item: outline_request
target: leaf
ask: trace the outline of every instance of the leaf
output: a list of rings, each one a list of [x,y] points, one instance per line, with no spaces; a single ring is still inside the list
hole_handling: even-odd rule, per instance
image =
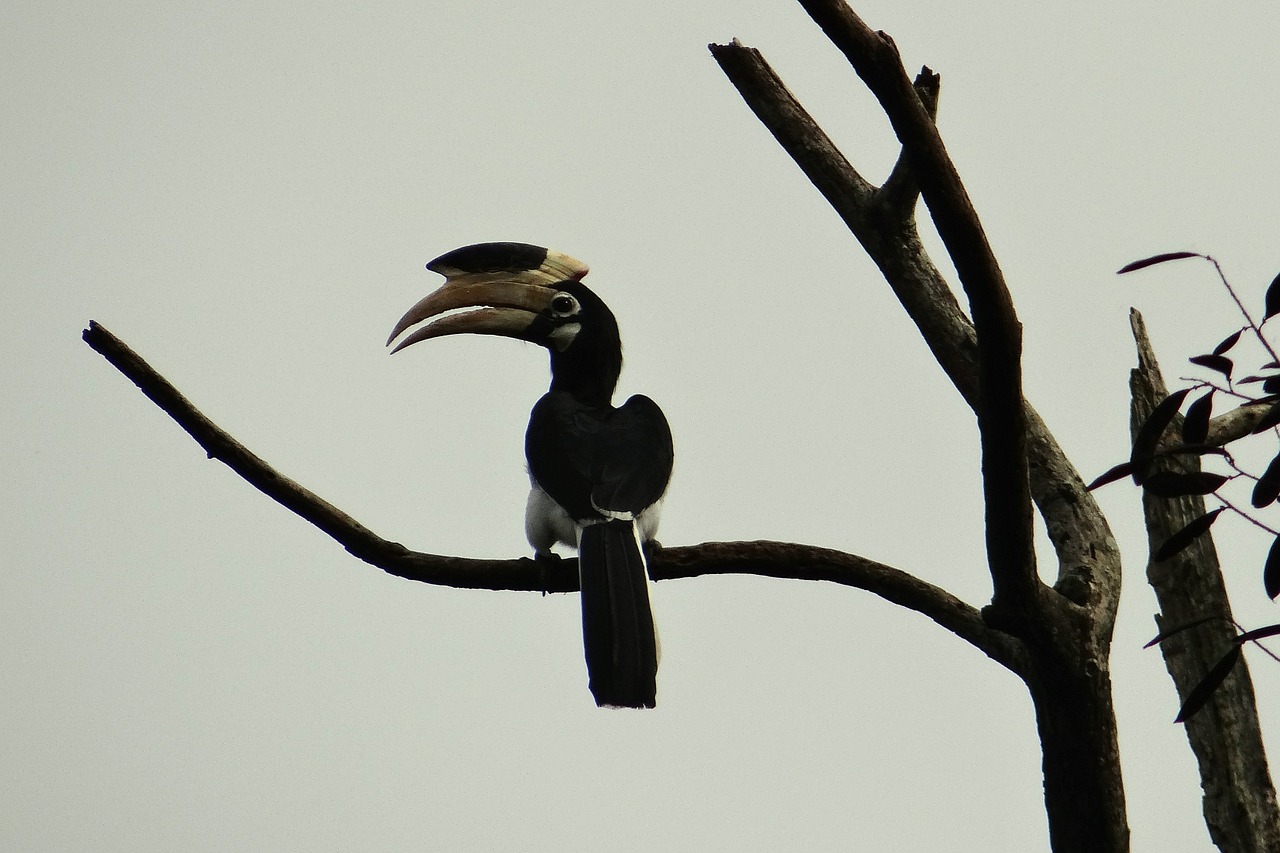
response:
[[[1190,389],[1182,389],[1168,396],[1156,406],[1138,431],[1133,444],[1130,460],[1134,467],[1132,473],[1136,484],[1142,485],[1145,465],[1153,458],[1160,439],[1171,421],[1176,415]]]
[[[1133,471],[1134,466],[1132,462],[1124,462],[1113,467],[1092,481],[1087,487],[1087,491],[1091,491],[1127,476]]]
[[[1212,414],[1212,401],[1214,390],[1210,388],[1210,391],[1194,401],[1188,409],[1182,428],[1182,438],[1187,444],[1194,445],[1202,444],[1207,439],[1209,424]]]
[[[1201,257],[1198,253],[1186,251],[1159,254],[1127,264],[1117,271],[1117,274],[1124,274],[1169,261],[1193,257]]]
[[[1177,716],[1175,722],[1184,722],[1199,712],[1230,673],[1241,655],[1240,645],[1234,645],[1214,666],[1204,678],[1191,690]]]
[[[1266,412],[1255,426],[1251,432],[1257,434],[1264,432],[1280,423],[1280,402],[1272,404],[1270,409]]]
[[[1215,355],[1222,355],[1231,349],[1239,340],[1245,328],[1241,328],[1220,342],[1211,352]]]
[[[1208,354],[1191,357],[1189,361],[1194,364],[1214,370],[1221,373],[1229,380],[1233,369],[1233,363],[1231,359],[1221,355]]]
[[[1200,536],[1207,532],[1220,513],[1224,511],[1226,507],[1220,507],[1193,520],[1172,535],[1158,548],[1153,556],[1153,560],[1158,562],[1166,560],[1181,552],[1189,546]]]
[[[1162,631],[1154,638],[1143,646],[1144,650],[1157,645],[1164,640],[1184,631],[1212,621],[1224,619],[1226,617],[1220,616],[1208,616]]]
[[[1277,537],[1270,549],[1264,564],[1263,576],[1264,588],[1269,598],[1273,600],[1280,594],[1280,537]]]
[[[1273,624],[1265,627],[1250,630],[1241,634],[1235,638],[1235,642],[1241,646],[1245,643],[1280,635],[1280,624]]]
[[[1280,274],[1278,274],[1268,287],[1265,296],[1265,311],[1263,322],[1280,312]]]
[[[1226,457],[1227,453],[1221,446],[1206,444],[1180,444],[1170,446],[1159,451],[1157,455],[1162,457],[1180,455],[1218,455]]]
[[[1272,376],[1264,379],[1262,386],[1264,393],[1271,394],[1280,392],[1280,376]]]
[[[1280,624],[1275,624],[1261,628],[1254,629],[1239,635],[1235,641],[1240,644],[1265,638],[1280,635]]]
[[[1280,495],[1280,454],[1276,455],[1271,461],[1261,476],[1255,484],[1251,498],[1252,505],[1256,508],[1263,508],[1274,502]]]
[[[1208,472],[1197,472],[1179,473],[1162,471],[1148,475],[1142,484],[1147,491],[1158,496],[1168,498],[1196,495],[1206,495],[1213,492],[1229,479],[1226,476]]]
[[[1261,382],[1265,381],[1268,377],[1252,374],[1236,381],[1237,385]]]

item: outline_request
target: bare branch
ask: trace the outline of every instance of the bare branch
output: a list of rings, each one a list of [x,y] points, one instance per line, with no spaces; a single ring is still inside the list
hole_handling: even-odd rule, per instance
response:
[[[875,192],[857,172],[783,83],[758,50],[735,41],[726,45],[711,44],[709,50],[749,107],[804,172],[867,251],[917,326],[933,355],[970,406],[976,406],[978,382],[976,340],[972,324],[920,242],[913,218],[887,214]]]
[[[1012,616],[1025,612],[1039,600],[1040,586],[1036,573],[1027,458],[1027,428],[1021,389],[1021,327],[1001,271],[976,212],[930,114],[904,70],[896,46],[886,34],[872,30],[841,0],[801,0],[801,4],[842,52],[882,106],[902,145],[915,179],[967,295],[978,341],[979,389],[977,412],[981,443],[987,553],[995,587],[993,605]]]
[[[880,189],[879,194],[884,204],[904,218],[912,215],[916,198],[919,196],[919,186],[912,174],[908,153],[904,147],[889,176]],[[940,76],[925,66],[917,76],[913,85],[931,120],[936,121],[940,88]]]
[[[869,194],[860,175],[853,186],[841,186],[853,170],[756,49],[735,42],[708,48],[749,107],[797,163],[866,250],[917,327],[936,360],[969,405],[978,409],[977,341],[972,325],[918,237],[914,218],[884,197],[885,187]],[[1072,602],[1089,608],[1094,633],[1104,644],[1110,636],[1120,592],[1119,549],[1095,500],[1037,413],[1028,403],[1030,487],[1060,561],[1056,588]],[[917,80],[917,87],[929,91],[928,81]]]
[[[329,534],[354,553],[370,553],[384,550],[390,545],[335,507],[277,472],[198,411],[178,390],[118,338],[92,320],[82,334],[83,339],[137,386],[145,395],[170,416],[204,448],[209,458],[222,461],[261,491]]]
[[[94,321],[82,334],[85,341],[138,386],[140,390],[170,416],[208,452],[262,492],[321,529],[360,559],[404,579],[460,588],[554,592],[570,592],[578,590],[577,560],[477,559],[413,552],[401,544],[383,539],[328,502],[275,470],[198,411],[176,388],[119,339]],[[733,573],[802,580],[826,581],[869,591],[889,601],[925,615],[1015,672],[1022,672],[1026,664],[1020,642],[983,624],[979,611],[949,593],[900,570],[845,552],[796,544],[772,542],[733,542],[669,548],[653,547],[650,572],[655,580]]]
[[[782,146],[799,163],[822,163],[825,168],[808,174],[810,179],[838,210],[858,211],[871,200],[875,187],[865,180],[844,157],[836,146],[787,88],[781,79],[754,48],[748,48],[735,38],[730,45],[710,44],[708,48],[731,80],[750,79],[753,85],[746,91],[740,90],[760,120],[771,129]],[[752,92],[761,93],[762,97],[750,98]]]
[[[900,570],[848,553],[811,546],[777,542],[755,541],[751,542],[703,543],[695,546],[659,549],[656,553],[654,578],[689,577],[706,574],[743,573],[779,578],[826,581],[856,587],[872,593],[890,602],[923,614],[1016,673],[1025,674],[1027,664],[1022,644],[1010,636],[986,626],[978,610],[944,590]]]

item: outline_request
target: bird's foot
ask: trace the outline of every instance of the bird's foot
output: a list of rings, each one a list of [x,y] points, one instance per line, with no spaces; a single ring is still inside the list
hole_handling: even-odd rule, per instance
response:
[[[548,593],[548,574],[554,567],[558,567],[563,560],[561,556],[553,552],[535,553],[534,560],[539,569],[539,584],[542,596],[545,597]]]

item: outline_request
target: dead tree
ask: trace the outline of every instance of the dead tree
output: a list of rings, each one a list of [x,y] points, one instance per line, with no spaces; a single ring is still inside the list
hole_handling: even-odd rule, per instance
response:
[[[712,543],[659,549],[652,555],[651,572],[657,580],[721,573],[745,573],[800,580],[820,580],[857,587],[925,615],[1021,678],[1028,687],[1042,747],[1045,800],[1054,851],[1127,851],[1127,824],[1108,657],[1120,590],[1121,566],[1117,542],[1084,482],[1021,391],[1021,326],[995,255],[934,123],[940,78],[927,68],[911,81],[889,36],[871,29],[839,0],[800,1],[878,100],[903,148],[885,183],[875,186],[857,172],[787,89],[758,51],[736,42],[709,48],[746,103],[836,211],[880,270],[947,376],[975,413],[979,428],[987,558],[994,590],[991,602],[980,609],[908,573],[853,554],[798,544],[767,542]],[[206,449],[257,488],[323,530],[357,557],[399,577],[457,588],[575,591],[577,567],[568,559],[552,569],[527,559],[479,560],[414,552],[372,533],[341,511],[279,474],[200,414],[178,391],[104,328],[92,323],[83,336]],[[1280,820],[1257,733],[1253,697],[1245,677],[1232,693],[1215,698],[1215,721],[1253,717],[1252,732],[1208,723],[1209,757],[1200,761],[1211,834],[1223,851],[1280,850]],[[957,272],[969,308],[966,312],[920,242],[914,214],[922,198]],[[1033,543],[1033,506],[1045,523],[1058,562],[1052,585],[1040,580]],[[1180,689],[1199,676],[1204,656],[1169,654],[1167,662]],[[1148,350],[1143,351],[1142,381],[1159,382]],[[1173,586],[1166,603],[1199,594]],[[1254,758],[1246,772],[1236,759],[1246,753]]]
[[[1280,823],[1275,790],[1268,771],[1252,684],[1245,661],[1239,660],[1203,710],[1185,721],[1189,743],[1198,763],[1204,791],[1204,815],[1211,838],[1222,851],[1258,852],[1280,849]],[[1150,559],[1146,574],[1162,610],[1156,621],[1161,634],[1192,624],[1192,629],[1178,631],[1160,643],[1167,668],[1183,703],[1236,641],[1235,623],[1212,536],[1205,534],[1169,560]],[[1130,318],[1138,351],[1138,365],[1131,375],[1131,428],[1135,435],[1168,393],[1140,315],[1135,311]],[[1146,491],[1142,498],[1151,554],[1180,530],[1206,514],[1204,497],[1196,495],[1165,498]],[[1249,433],[1270,407],[1244,405],[1218,418],[1210,426],[1207,444],[1217,447]],[[1183,472],[1199,472],[1199,459],[1193,455],[1172,458],[1163,464]]]

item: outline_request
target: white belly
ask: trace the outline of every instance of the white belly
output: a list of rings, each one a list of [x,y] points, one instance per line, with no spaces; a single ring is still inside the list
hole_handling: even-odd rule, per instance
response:
[[[551,555],[554,544],[562,544],[577,549],[579,526],[560,505],[550,498],[536,482],[532,482],[531,490],[527,499],[525,524],[526,536],[537,555]],[[641,512],[637,518],[641,542],[647,542],[656,538],[662,503],[661,499]]]

